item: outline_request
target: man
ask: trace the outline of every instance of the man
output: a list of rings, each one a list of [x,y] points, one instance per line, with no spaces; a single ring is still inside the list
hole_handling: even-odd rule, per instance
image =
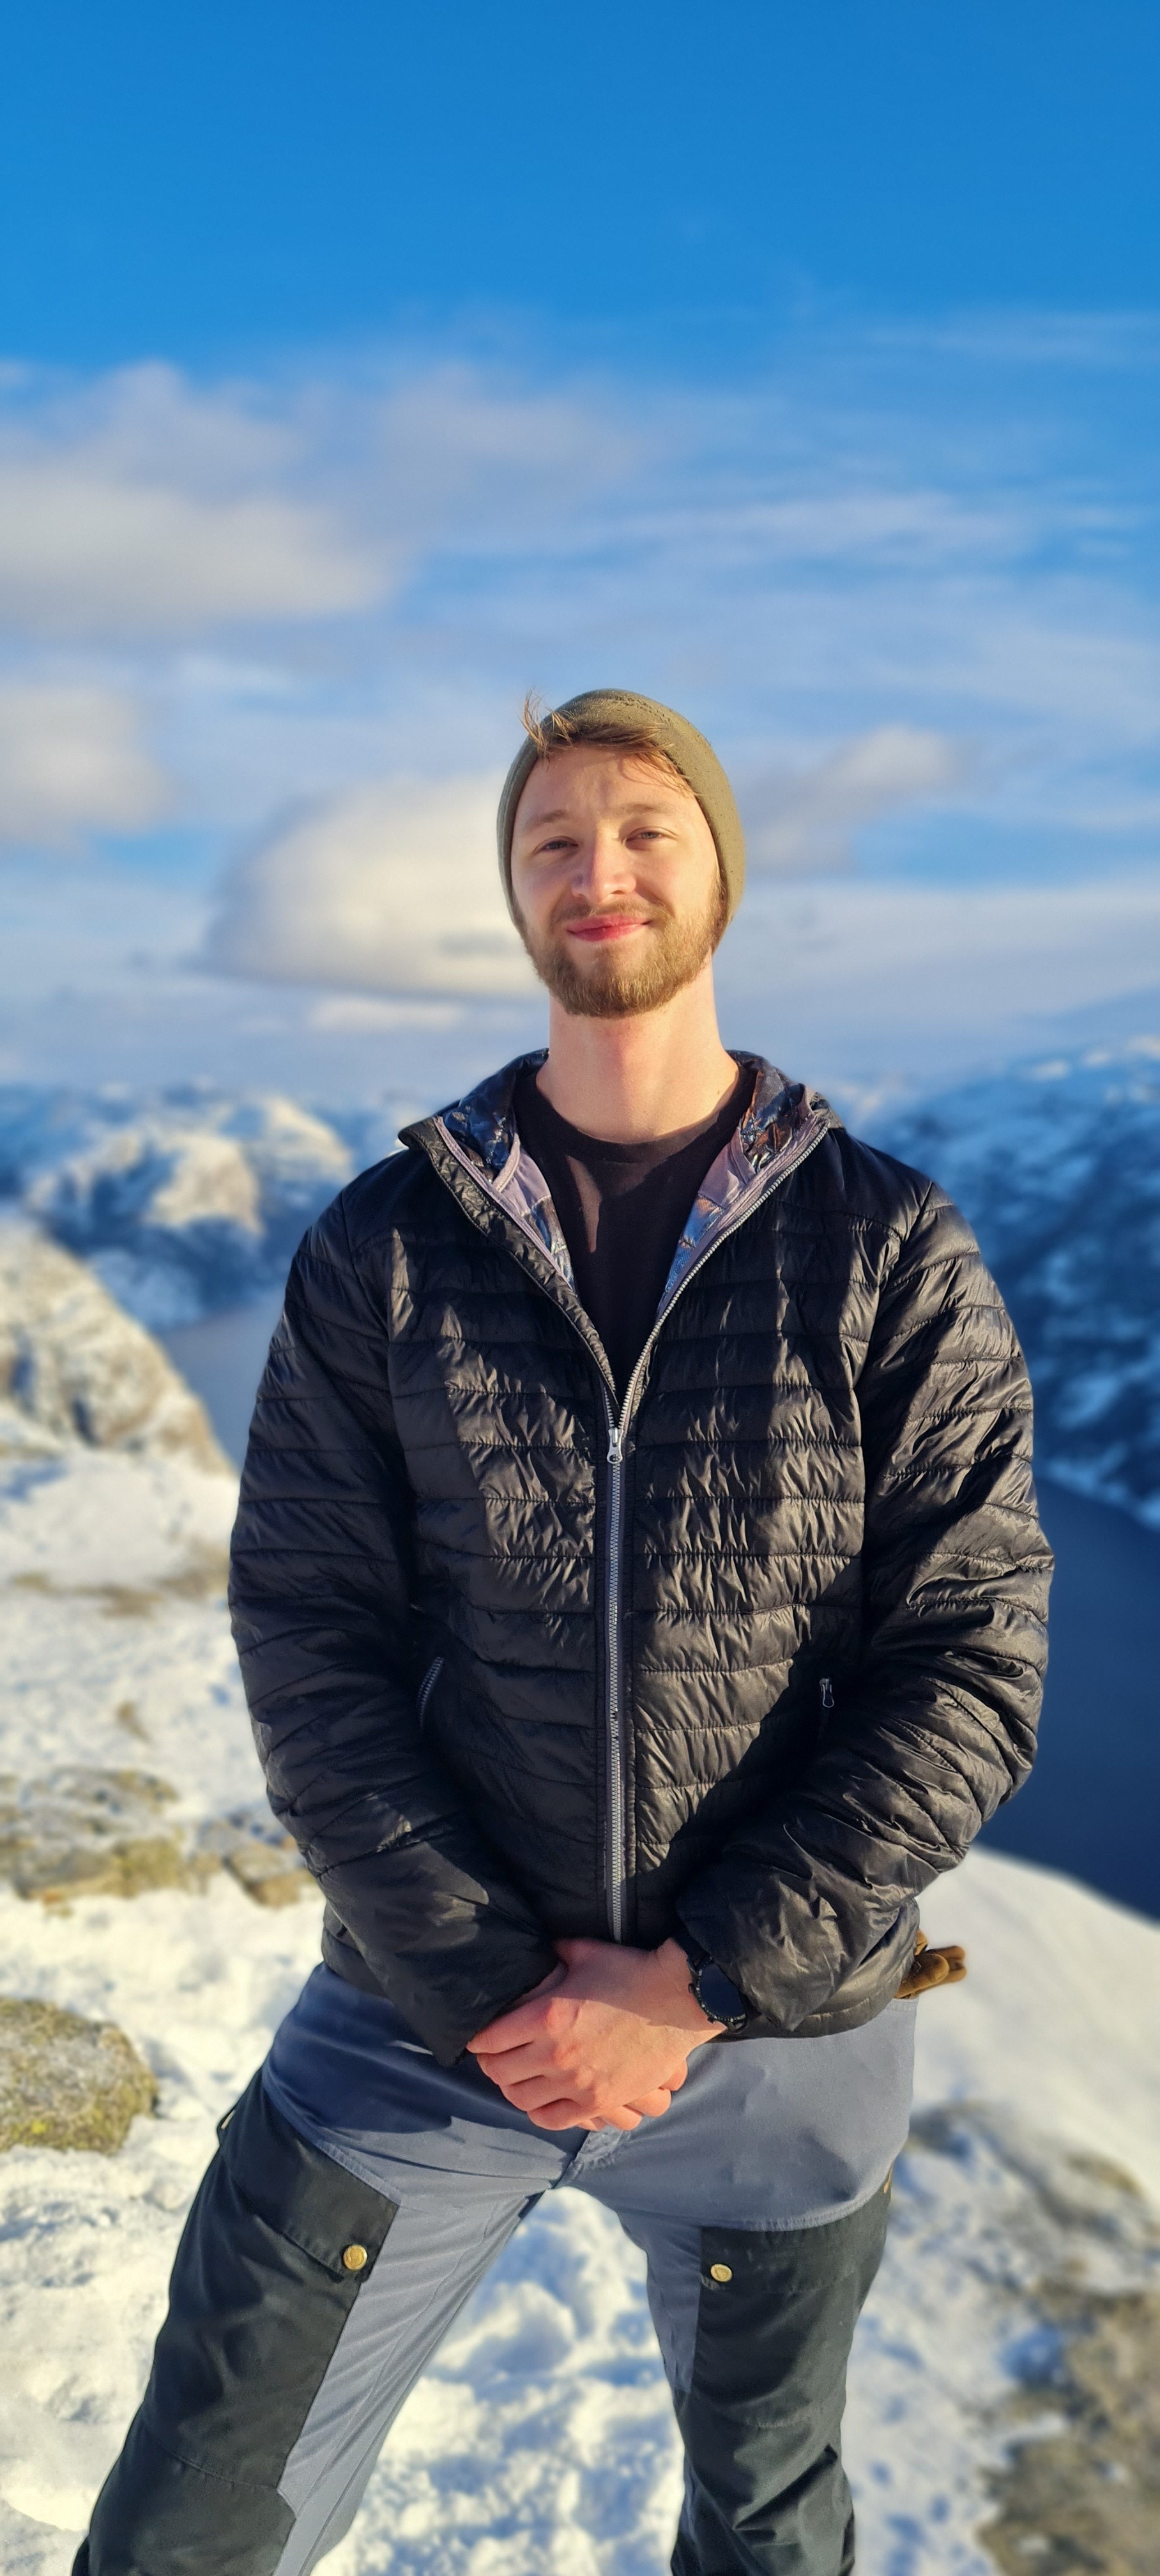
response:
[[[564,2183],[604,2200],[648,2258],[650,2299],[688,2458],[676,2576],[839,2576],[853,2565],[853,2519],[838,2446],[848,2344],[883,2247],[890,2167],[907,2131],[915,1991],[959,1971],[956,1955],[920,1962],[916,1899],[1027,1773],[1039,1706],[1048,1566],[1030,1482],[1030,1393],[1011,1327],[965,1225],[936,1186],[850,1138],[820,1096],[720,1042],[711,957],[742,890],[743,839],[729,786],[706,741],[667,708],[602,690],[531,723],[499,807],[500,862],[514,919],[551,997],[549,1045],[406,1133],[402,1151],[345,1190],[299,1250],[255,1413],[234,1547],[234,1623],[269,1791],[327,1895],[323,1959],[229,2122],[184,2234],[149,2388],[76,2567],[104,2576],[303,2576],[347,2530],[391,2419],[458,2308],[539,2194]]]

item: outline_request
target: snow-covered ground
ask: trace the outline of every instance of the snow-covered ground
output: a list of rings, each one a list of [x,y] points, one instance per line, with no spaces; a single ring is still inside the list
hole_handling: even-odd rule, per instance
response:
[[[1160,1929],[1049,1873],[980,1852],[926,1901],[927,1930],[968,1944],[969,1982],[921,2004],[915,2139],[896,2172],[890,2248],[855,2346],[846,2450],[860,2503],[860,2576],[993,2576],[995,2565],[1032,2565],[1010,2446],[1032,2426],[1044,2440],[1067,2414],[1066,2314],[1140,2302],[1157,2275],[1160,2192]],[[241,2088],[318,1952],[317,1898],[266,1911],[221,1872],[199,1890],[162,1886],[131,1899],[91,1894],[49,1907],[0,1889],[3,1990],[116,2022],[159,2077],[159,2101],[115,2156],[18,2148],[0,2158],[0,2565],[8,2576],[63,2576],[144,2379],[181,2217],[213,2144],[213,2123]],[[610,2217],[578,2194],[542,2204],[462,2318],[400,2420],[353,2534],[331,2561],[336,2576],[663,2576],[680,2492],[677,2442],[644,2301],[640,2262]],[[10,1387],[7,1454],[0,1455],[1,1769],[25,1782],[71,1765],[146,1772],[176,1792],[172,1814],[189,1827],[259,1793],[213,1554],[227,1529],[234,1491],[191,1416],[187,1445],[101,1446],[37,1419],[34,1369]],[[1092,2469],[1114,2500],[1135,2473],[1117,2454]],[[117,1321],[102,1309],[92,1329],[106,1370]],[[171,1441],[174,1389],[157,1380],[154,1412]]]

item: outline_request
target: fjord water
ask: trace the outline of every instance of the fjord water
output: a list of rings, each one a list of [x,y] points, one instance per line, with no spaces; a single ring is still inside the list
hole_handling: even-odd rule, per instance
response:
[[[1041,1478],[1039,1489],[1045,1527],[1057,1557],[1051,1620],[1051,1657],[1038,1761],[1028,1786],[986,1828],[983,1840],[998,1850],[1063,1871],[1126,1905],[1160,1919],[1160,1535],[1122,1511]],[[281,1302],[276,1295],[159,1335],[186,1380],[203,1399],[223,1448],[241,1462],[254,1394]]]

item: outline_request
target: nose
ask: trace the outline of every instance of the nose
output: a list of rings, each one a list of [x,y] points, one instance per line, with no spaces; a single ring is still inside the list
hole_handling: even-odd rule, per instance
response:
[[[576,851],[571,878],[572,889],[594,906],[622,898],[635,890],[635,870],[631,856],[614,825],[596,824]]]

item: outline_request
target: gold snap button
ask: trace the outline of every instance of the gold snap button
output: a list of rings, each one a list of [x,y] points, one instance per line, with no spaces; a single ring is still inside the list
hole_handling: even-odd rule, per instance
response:
[[[733,2275],[731,2267],[722,2263],[714,2263],[710,2268],[710,2276],[713,2281],[722,2284],[732,2281]]]
[[[358,2273],[365,2267],[368,2261],[367,2249],[362,2244],[352,2243],[344,2248],[341,2257],[342,2263],[347,2272]]]

